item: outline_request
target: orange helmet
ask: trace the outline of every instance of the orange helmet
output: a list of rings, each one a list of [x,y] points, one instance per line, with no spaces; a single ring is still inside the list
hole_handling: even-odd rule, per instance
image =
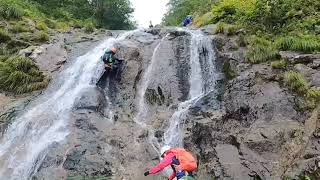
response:
[[[115,48],[111,48],[111,51],[114,53],[118,52],[117,51],[117,49]]]

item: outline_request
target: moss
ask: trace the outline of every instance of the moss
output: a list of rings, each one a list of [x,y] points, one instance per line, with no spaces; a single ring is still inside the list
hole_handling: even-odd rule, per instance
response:
[[[307,80],[306,79],[303,74],[302,74],[298,72],[290,71],[285,74],[285,82],[288,87],[295,92],[300,94],[304,94],[308,90],[309,84]]]
[[[279,60],[271,62],[271,65],[273,69],[284,69],[287,65],[287,64],[285,60]]]
[[[0,89],[18,94],[25,93],[41,89],[47,86],[48,80],[44,74],[42,73],[31,59],[17,56],[10,56],[12,57],[4,56],[0,57]]]
[[[10,40],[11,40],[11,35],[7,32],[9,31],[0,28],[0,42],[6,42]]]
[[[223,71],[227,80],[230,80],[236,77],[236,75],[235,71],[231,68],[230,61],[226,61],[223,65]]]

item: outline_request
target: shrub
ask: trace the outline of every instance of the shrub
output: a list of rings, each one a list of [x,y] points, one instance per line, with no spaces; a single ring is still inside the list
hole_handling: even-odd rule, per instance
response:
[[[278,61],[273,61],[271,64],[272,68],[277,69],[284,69],[287,65],[286,61],[284,60],[276,60]]]
[[[46,22],[39,22],[38,24],[37,22],[36,28],[39,30],[43,30],[44,31],[48,30],[48,26],[44,23]]]
[[[226,24],[222,22],[219,22],[217,25],[214,33],[217,34],[223,34],[225,30]]]
[[[221,0],[216,3],[213,7],[212,11],[213,17],[213,22],[217,22],[222,21],[228,23],[233,23],[241,18],[242,17],[247,15],[245,14],[251,14],[255,7],[255,4],[256,0]]]
[[[9,57],[3,57],[3,55],[0,59],[0,88],[3,90],[8,91],[19,94],[41,89],[47,86],[48,82],[47,78],[42,73],[31,59],[22,57],[15,56]]]
[[[285,74],[285,82],[288,87],[295,92],[302,94],[304,94],[307,90],[309,85],[303,74],[299,73],[299,72],[290,71]]]
[[[194,26],[199,27],[213,23],[212,22],[213,16],[212,12],[209,12],[201,16],[196,16],[193,22],[193,24]]]
[[[320,39],[314,36],[307,36],[303,37],[293,36],[287,36],[285,37],[281,37],[277,39],[277,45],[281,50],[285,50],[300,51],[308,53],[313,52],[319,52],[320,50]]]
[[[6,42],[12,39],[11,38],[11,37],[9,33],[5,30],[4,29],[0,29],[0,42]]]

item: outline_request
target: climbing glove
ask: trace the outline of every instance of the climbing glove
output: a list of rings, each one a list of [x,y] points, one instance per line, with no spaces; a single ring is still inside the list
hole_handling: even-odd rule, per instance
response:
[[[144,174],[144,176],[148,176],[150,174],[149,171],[146,171]]]

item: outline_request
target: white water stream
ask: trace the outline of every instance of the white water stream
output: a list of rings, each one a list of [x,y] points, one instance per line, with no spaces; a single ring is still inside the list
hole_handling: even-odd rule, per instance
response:
[[[0,141],[0,180],[27,180],[31,177],[43,160],[49,147],[55,143],[63,142],[69,133],[68,126],[69,117],[76,99],[81,96],[82,90],[96,85],[96,83],[103,73],[103,63],[100,59],[106,49],[112,47],[116,42],[124,39],[129,35],[134,33],[134,31],[123,34],[117,39],[112,38],[108,39],[86,54],[80,57],[68,68],[61,73],[59,79],[57,79],[56,86],[49,90],[40,98],[44,99],[41,103],[31,108],[18,118],[12,123]]]
[[[191,34],[190,53],[190,64],[191,70],[189,78],[189,82],[190,86],[188,100],[180,103],[177,110],[170,119],[170,125],[168,129],[164,135],[165,145],[169,145],[171,147],[183,147],[183,139],[181,130],[183,129],[184,121],[186,120],[189,109],[192,105],[200,99],[207,93],[214,89],[217,75],[215,66],[214,65],[214,61],[216,60],[216,56],[210,38],[206,36],[200,31],[187,31]]]

